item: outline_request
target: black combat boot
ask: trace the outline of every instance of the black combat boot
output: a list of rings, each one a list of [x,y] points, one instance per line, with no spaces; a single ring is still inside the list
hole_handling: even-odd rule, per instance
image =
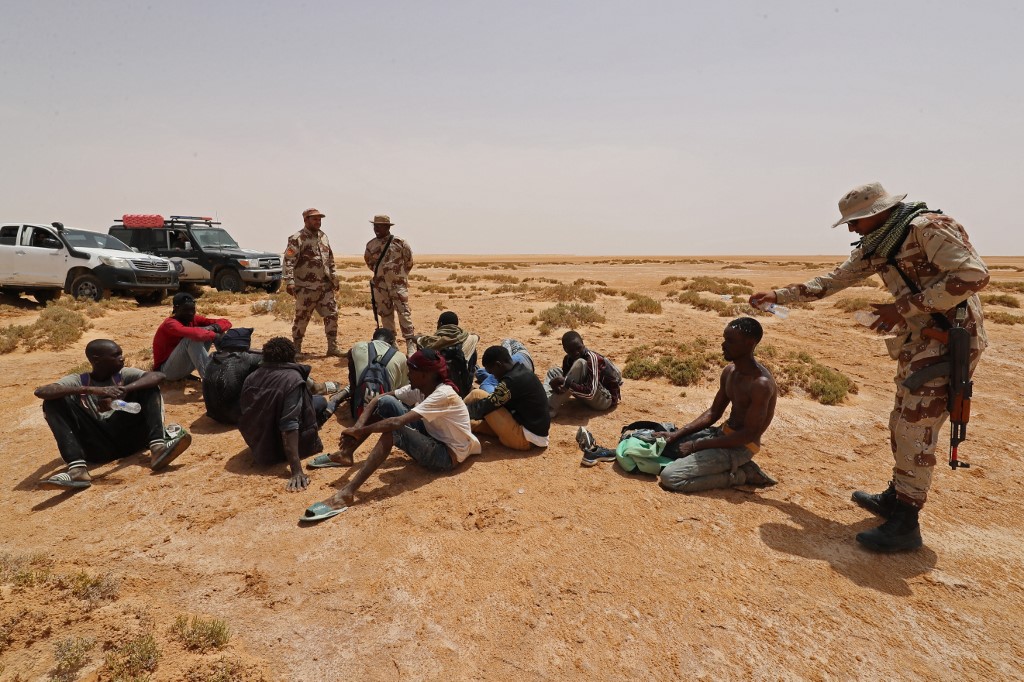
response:
[[[879,552],[888,553],[904,551],[920,548],[923,544],[918,521],[919,508],[899,500],[895,500],[887,521],[879,527],[857,534],[856,540],[867,548]]]
[[[888,487],[883,493],[876,494],[872,494],[862,491],[855,491],[852,495],[852,500],[859,506],[878,516],[887,519],[891,516],[897,499],[894,484],[891,480]]]

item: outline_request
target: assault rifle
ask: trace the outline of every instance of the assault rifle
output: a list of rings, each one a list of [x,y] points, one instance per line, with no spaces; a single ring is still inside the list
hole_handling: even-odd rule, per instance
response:
[[[954,325],[945,330],[926,328],[922,330],[922,336],[936,340],[947,346],[947,359],[914,373],[903,382],[904,386],[912,390],[918,389],[927,381],[943,376],[949,376],[947,407],[950,417],[950,440],[949,465],[954,471],[958,468],[970,468],[970,463],[958,460],[958,445],[967,438],[967,426],[970,416],[970,407],[973,390],[973,382],[970,377],[970,334],[963,326],[966,316],[966,306],[957,306]]]

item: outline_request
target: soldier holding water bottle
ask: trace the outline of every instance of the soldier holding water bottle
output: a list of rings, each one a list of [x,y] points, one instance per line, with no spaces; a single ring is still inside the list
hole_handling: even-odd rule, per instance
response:
[[[68,470],[39,482],[44,487],[63,490],[80,490],[91,486],[88,464],[109,462],[149,448],[150,466],[153,470],[163,469],[189,447],[192,437],[179,425],[163,425],[163,403],[159,386],[165,377],[164,373],[124,367],[123,349],[111,339],[97,339],[88,343],[85,350],[92,371],[67,376],[35,390],[35,396],[43,400],[44,417],[53,434]]]
[[[874,304],[873,315],[859,320],[880,332],[897,334],[885,342],[890,356],[897,361],[895,406],[890,414],[890,444],[895,462],[889,487],[882,493],[853,492],[853,502],[886,520],[881,526],[858,534],[856,540],[874,551],[889,552],[916,549],[922,545],[918,517],[930,487],[939,432],[949,416],[947,404],[949,377],[938,371],[948,357],[942,334],[952,326],[962,326],[969,335],[969,375],[973,373],[981,354],[988,344],[978,292],[990,281],[988,271],[960,223],[921,202],[903,202],[907,194],[891,195],[877,182],[851,189],[839,202],[841,217],[832,227],[847,223],[849,231],[861,236],[849,258],[832,272],[802,283],[752,295],[749,304],[761,308],[796,301],[820,300],[878,273],[895,300],[891,303]]]

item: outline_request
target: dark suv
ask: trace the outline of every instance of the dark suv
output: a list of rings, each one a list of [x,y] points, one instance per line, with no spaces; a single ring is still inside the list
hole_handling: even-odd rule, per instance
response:
[[[170,216],[167,220],[157,215],[126,215],[109,228],[108,233],[136,250],[181,262],[183,268],[179,277],[181,285],[209,284],[221,291],[240,292],[247,286],[258,287],[272,293],[280,288],[282,271],[280,255],[241,248],[226,230],[220,227],[221,223],[206,217],[188,216]]]

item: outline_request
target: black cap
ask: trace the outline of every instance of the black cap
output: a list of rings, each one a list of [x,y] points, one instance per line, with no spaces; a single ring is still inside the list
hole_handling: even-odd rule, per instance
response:
[[[195,298],[192,294],[185,292],[178,292],[173,298],[171,307],[176,308],[183,305],[195,304]]]

